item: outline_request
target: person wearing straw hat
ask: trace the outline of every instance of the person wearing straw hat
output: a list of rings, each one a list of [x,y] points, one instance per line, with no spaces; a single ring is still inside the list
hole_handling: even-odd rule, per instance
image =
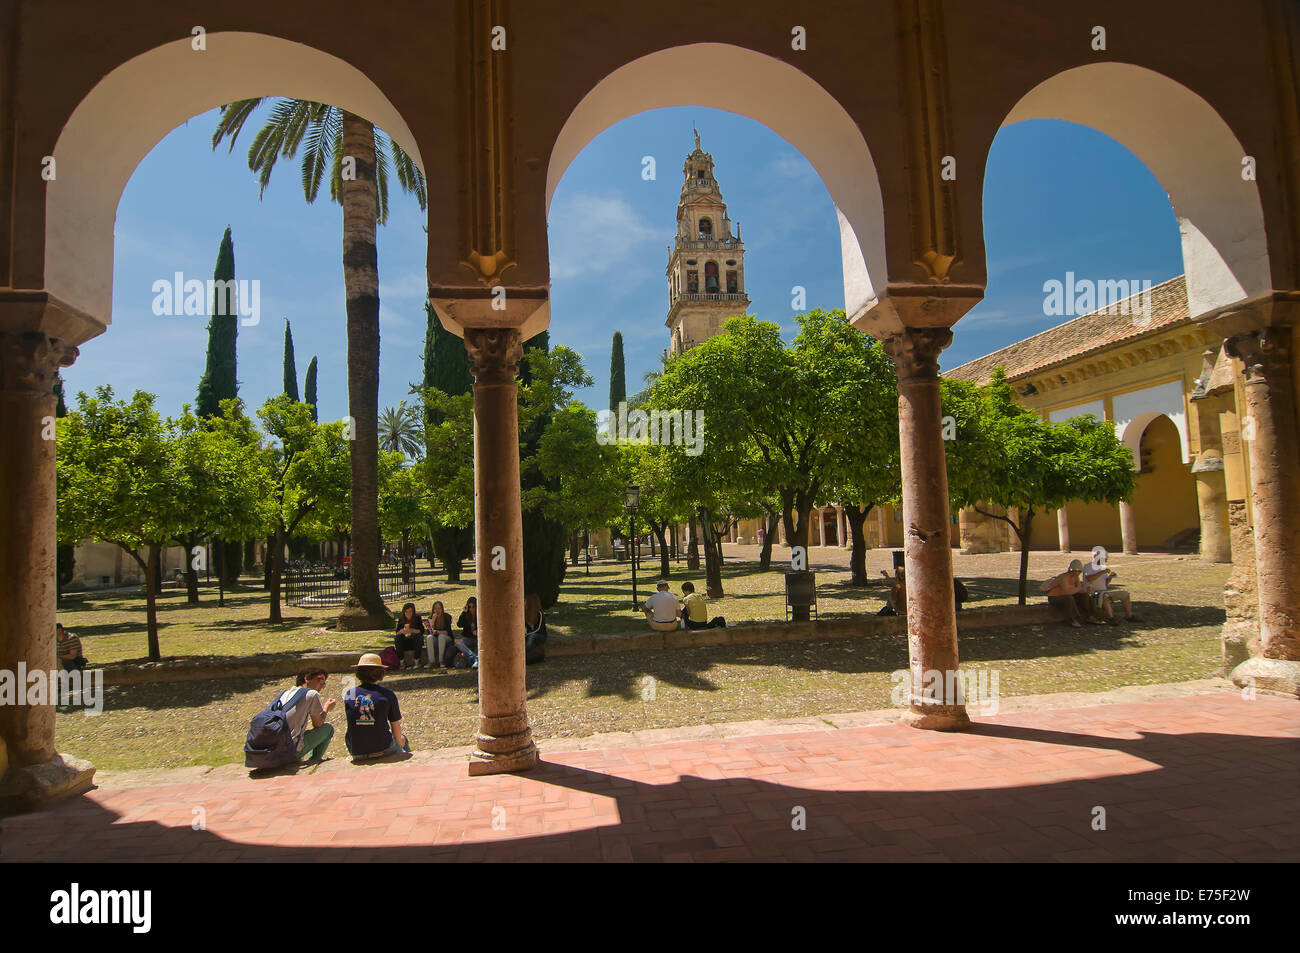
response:
[[[345,690],[343,698],[348,723],[345,744],[354,761],[374,759],[410,751],[410,744],[401,727],[401,711],[396,693],[380,684],[385,674],[385,666],[377,653],[362,654],[354,672],[359,684]]]
[[[1070,563],[1066,571],[1053,577],[1042,585],[1047,594],[1049,604],[1062,611],[1072,627],[1081,627],[1081,618],[1092,624],[1105,624],[1092,617],[1090,601],[1081,578],[1083,563],[1075,558]]]

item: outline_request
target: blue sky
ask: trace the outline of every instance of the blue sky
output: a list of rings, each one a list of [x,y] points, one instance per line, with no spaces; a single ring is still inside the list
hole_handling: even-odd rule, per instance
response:
[[[665,268],[692,121],[698,126],[734,221],[741,224],[752,313],[795,331],[789,289],[804,285],[809,307],[843,308],[838,230],[831,200],[816,173],[797,150],[763,126],[734,114],[706,108],[675,108],[633,116],[602,133],[575,159],[558,186],[550,211],[552,340],[580,351],[596,386],[577,395],[595,408],[607,402],[611,333],[624,333],[629,390],[637,390],[667,344]],[[322,420],[346,415],[345,327],[340,208],[325,197],[305,204],[295,163],[278,169],[262,201],[245,160],[247,141],[241,140],[233,154],[209,148],[216,112],[194,118],[165,137],[137,168],[118,205],[112,325],[107,333],[83,346],[77,363],[64,373],[71,394],[107,383],[122,397],[139,388],[158,395],[160,411],[172,415],[193,398],[204,367],[207,317],[153,315],[153,283],[181,271],[186,278],[210,278],[223,229],[232,226],[237,278],[261,280],[261,323],[238,331],[240,394],[252,408],[281,391],[284,318],[292,322],[300,389],[310,357],[317,355]],[[989,273],[987,297],[960,322],[941,364],[950,368],[1065,320],[1043,315],[1043,283],[1072,271],[1079,277],[1165,280],[1183,270],[1177,225],[1164,190],[1140,161],[1116,142],[1089,129],[1055,121],[1032,121],[1005,128],[995,140],[985,183],[985,227]],[[413,201],[393,192],[390,223],[379,230],[381,317],[380,408],[397,404],[420,375],[425,325],[424,218]],[[642,179],[642,157],[655,156],[657,178]]]

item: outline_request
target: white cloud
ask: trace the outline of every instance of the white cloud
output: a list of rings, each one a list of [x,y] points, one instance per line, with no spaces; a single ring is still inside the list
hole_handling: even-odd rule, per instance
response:
[[[610,270],[633,261],[642,267],[654,242],[670,242],[672,233],[651,227],[623,198],[582,193],[558,198],[553,205],[549,223],[551,275],[554,280],[565,280]]]

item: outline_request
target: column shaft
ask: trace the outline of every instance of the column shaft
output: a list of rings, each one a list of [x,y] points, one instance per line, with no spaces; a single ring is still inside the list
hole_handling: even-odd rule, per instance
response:
[[[1059,547],[1060,552],[1065,553],[1071,552],[1071,547],[1069,531],[1068,514],[1064,506],[1057,510],[1058,535]]]
[[[1132,505],[1130,503],[1120,502],[1119,509],[1123,550],[1125,554],[1135,555],[1138,553],[1136,523]]]
[[[539,760],[527,720],[524,645],[521,630],[524,613],[522,524],[516,371],[523,352],[519,332],[514,329],[466,329],[464,340],[474,366],[475,523],[476,527],[480,719],[479,734],[469,773],[473,775],[527,770]]]
[[[911,710],[906,720],[915,727],[958,731],[971,725],[961,695],[949,525],[949,499],[942,434],[938,355],[952,340],[952,331],[940,328],[909,328],[883,341],[884,349],[894,361],[899,384],[899,416],[908,636],[912,683]]]

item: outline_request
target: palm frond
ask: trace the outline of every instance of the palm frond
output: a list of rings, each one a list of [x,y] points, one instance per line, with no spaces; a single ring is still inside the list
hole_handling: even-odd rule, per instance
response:
[[[397,174],[399,184],[404,191],[415,196],[422,212],[427,209],[427,185],[423,174],[419,169],[411,156],[402,149],[396,142],[385,136],[391,148],[393,157],[394,167]]]
[[[388,183],[390,160],[384,145],[384,137],[372,125],[374,143],[375,161],[376,205],[376,216],[377,224],[382,225],[387,223],[389,210],[388,199]]]
[[[222,138],[229,137],[228,151],[232,152],[236,140],[246,121],[263,101],[262,97],[242,100],[223,105],[211,143],[213,150],[217,148]]]

